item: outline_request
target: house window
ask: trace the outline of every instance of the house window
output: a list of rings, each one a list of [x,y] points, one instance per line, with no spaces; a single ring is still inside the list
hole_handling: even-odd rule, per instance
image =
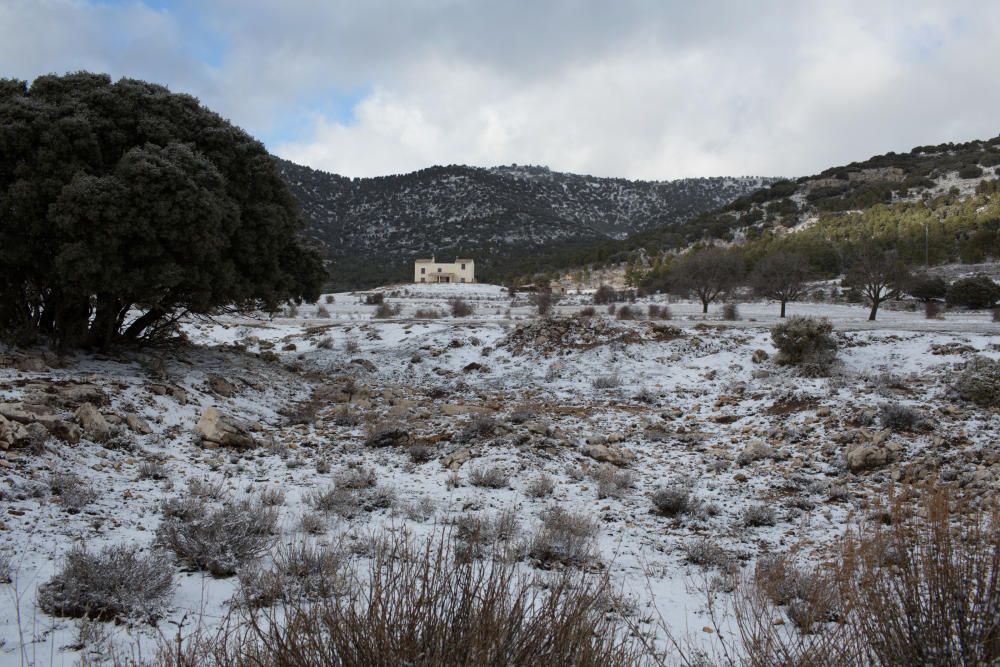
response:
[[[442,268],[438,267],[440,268],[437,268],[437,272],[440,273],[442,272]]]
[[[461,278],[461,282],[464,283],[466,282],[466,279],[465,278]]]
[[[461,269],[464,270],[466,269],[466,264],[464,263],[461,264]]]
[[[426,279],[425,278],[421,278],[420,281],[422,283],[426,282]]]
[[[426,268],[421,268],[421,274],[425,274],[426,272]]]

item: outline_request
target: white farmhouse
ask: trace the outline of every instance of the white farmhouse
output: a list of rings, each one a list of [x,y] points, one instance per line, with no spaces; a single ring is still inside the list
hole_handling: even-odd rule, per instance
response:
[[[433,257],[429,259],[416,259],[414,269],[414,282],[419,283],[475,283],[474,264],[473,259],[457,259],[451,263],[437,262]]]

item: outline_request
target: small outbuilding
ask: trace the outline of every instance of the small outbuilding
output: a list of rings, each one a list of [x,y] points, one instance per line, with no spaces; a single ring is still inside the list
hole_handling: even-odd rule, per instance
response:
[[[474,260],[460,258],[450,262],[437,262],[434,256],[430,259],[416,259],[414,267],[414,283],[475,283]]]

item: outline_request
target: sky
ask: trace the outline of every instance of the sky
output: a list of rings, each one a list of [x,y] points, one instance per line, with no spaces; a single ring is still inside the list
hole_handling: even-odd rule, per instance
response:
[[[995,137],[1000,131],[1000,1],[742,0],[281,0],[0,0],[0,76],[29,80],[41,74],[86,70],[149,80],[189,94],[260,139],[274,154],[314,168],[349,176],[372,176],[407,172],[437,164],[540,164],[561,171],[650,180],[727,175],[800,176],[889,151],[904,152],[917,145]]]

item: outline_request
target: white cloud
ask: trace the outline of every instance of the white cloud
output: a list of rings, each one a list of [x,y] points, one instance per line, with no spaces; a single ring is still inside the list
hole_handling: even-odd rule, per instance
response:
[[[748,3],[738,0],[697,3],[604,2],[600,0],[371,2],[289,0],[281,3],[216,0],[159,12],[134,4],[94,6],[69,0],[0,3],[0,67],[26,79],[40,72],[87,68],[153,79],[192,93],[249,131],[271,137],[292,118],[312,118],[295,139],[271,146],[279,155],[346,176],[396,173],[438,164],[542,163],[561,170],[654,179],[717,174],[804,174],[890,150],[908,150],[913,145],[996,135],[1000,91],[1000,4],[975,2],[803,3],[794,2]],[[349,121],[323,104],[324,91],[365,90]],[[226,46],[219,63],[199,61],[192,40],[204,32]]]

